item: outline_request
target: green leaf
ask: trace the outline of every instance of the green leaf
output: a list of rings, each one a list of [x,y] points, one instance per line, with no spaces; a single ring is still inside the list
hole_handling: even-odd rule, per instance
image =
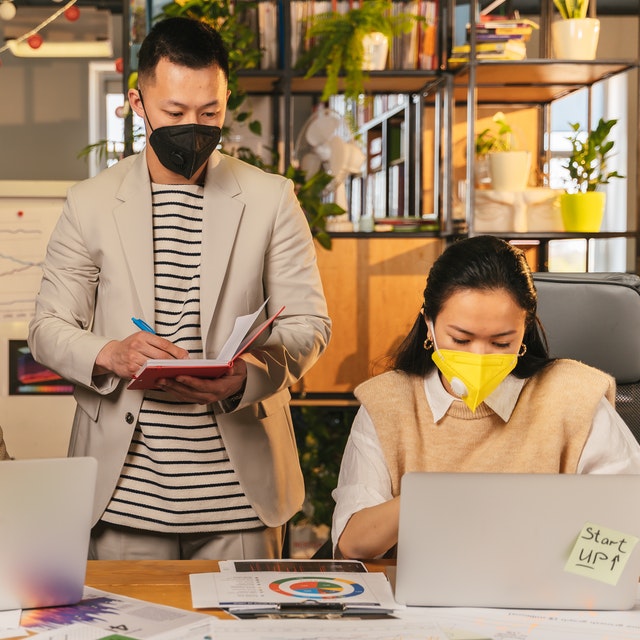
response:
[[[262,126],[260,121],[256,120],[250,122],[248,126],[250,131],[256,135],[259,136],[263,135],[262,134]]]
[[[565,167],[568,171],[571,183],[566,191],[577,193],[595,191],[599,185],[608,184],[611,178],[625,178],[616,171],[608,172],[606,166],[609,155],[614,146],[614,142],[606,139],[617,122],[616,118],[606,121],[600,117],[596,127],[589,132],[581,132],[579,123],[568,123],[573,133],[568,139],[571,144],[571,153]]]

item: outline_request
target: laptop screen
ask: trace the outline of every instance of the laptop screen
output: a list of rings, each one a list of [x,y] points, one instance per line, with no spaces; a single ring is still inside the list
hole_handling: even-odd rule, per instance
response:
[[[97,462],[94,458],[65,458],[4,461],[0,463],[0,610],[62,605],[75,603],[81,599],[85,576],[96,479]]]
[[[640,475],[606,475],[427,473],[405,474],[401,487],[396,598],[402,604],[425,606],[465,606],[558,609],[629,609],[635,604],[640,568],[640,510],[635,507],[635,496],[640,496]]]

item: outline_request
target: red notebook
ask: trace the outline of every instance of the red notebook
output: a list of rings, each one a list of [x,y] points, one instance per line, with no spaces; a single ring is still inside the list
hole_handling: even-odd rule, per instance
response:
[[[250,331],[258,316],[266,304],[266,301],[255,313],[237,318],[232,332],[217,358],[213,359],[149,359],[136,373],[127,388],[132,389],[152,389],[156,387],[157,380],[163,378],[174,378],[180,375],[185,375],[204,378],[216,378],[222,376],[231,369],[236,358],[246,351],[251,344],[265,331],[281,313],[285,307],[281,307],[276,313]]]

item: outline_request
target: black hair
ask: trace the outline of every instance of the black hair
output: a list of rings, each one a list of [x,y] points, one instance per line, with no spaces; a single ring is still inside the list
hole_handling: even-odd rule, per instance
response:
[[[172,63],[194,69],[202,69],[215,64],[222,70],[227,80],[229,76],[229,64],[228,53],[220,34],[206,23],[199,20],[181,17],[174,17],[161,20],[156,23],[142,42],[138,55],[138,77],[144,80],[154,80],[157,63],[164,57]]]
[[[435,366],[432,360],[433,346],[425,350],[425,341],[427,337],[427,328],[425,318],[435,321],[446,301],[456,292],[470,289],[490,291],[495,290],[506,290],[526,313],[524,338],[523,342],[526,346],[526,353],[519,358],[513,374],[521,378],[528,378],[550,363],[547,341],[537,313],[537,295],[531,271],[523,251],[503,240],[492,236],[477,236],[453,242],[437,259],[430,270],[424,292],[423,306],[410,332],[400,345],[393,358],[393,368],[409,373],[423,376]]]

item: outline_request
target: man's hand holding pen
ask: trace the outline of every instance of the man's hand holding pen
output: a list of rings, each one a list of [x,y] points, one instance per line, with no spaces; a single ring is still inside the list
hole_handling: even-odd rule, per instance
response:
[[[151,327],[148,327],[135,332],[121,341],[113,340],[105,345],[96,358],[94,373],[99,374],[109,372],[114,373],[120,377],[129,380],[148,359],[189,359],[189,353],[184,349],[175,345],[167,339],[157,336]]]

